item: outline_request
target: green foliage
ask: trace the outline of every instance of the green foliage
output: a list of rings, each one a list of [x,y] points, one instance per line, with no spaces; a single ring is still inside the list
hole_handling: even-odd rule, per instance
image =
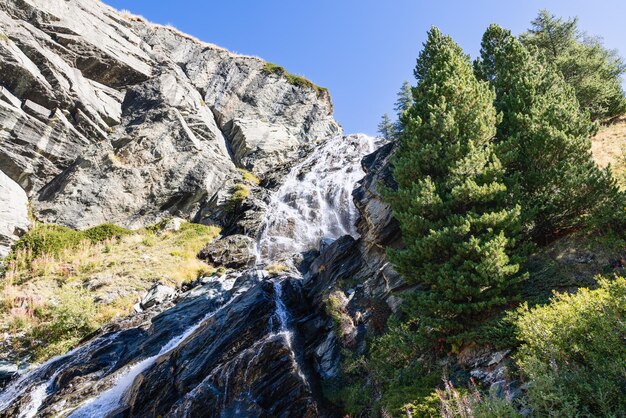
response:
[[[589,137],[597,130],[586,113],[581,112],[573,90],[553,67],[544,63],[506,30],[496,25],[491,25],[483,36],[481,57],[475,64],[476,73],[482,78],[489,81],[496,90],[495,107],[503,115],[497,130],[497,152],[507,171],[505,181],[512,193],[514,200],[522,204],[523,223],[529,236],[539,243],[583,227],[593,220],[606,224],[612,223],[618,213],[621,218],[623,200],[608,170],[600,170],[591,157]]]
[[[231,211],[239,207],[244,200],[249,197],[250,193],[250,187],[246,184],[240,183],[236,183],[231,190],[231,195],[228,202],[228,205]]]
[[[180,225],[180,230],[176,232],[176,242],[182,245],[199,239],[207,242],[215,238],[221,231],[220,227],[213,225],[207,225],[195,223],[185,222]]]
[[[98,308],[88,290],[66,285],[60,289],[56,296],[45,312],[42,313],[43,321],[32,330],[33,338],[44,341],[37,350],[36,356],[45,358],[64,353],[81,339],[96,330],[100,325],[98,321]]]
[[[124,228],[111,224],[104,224],[82,231],[74,230],[68,227],[54,224],[37,224],[17,241],[13,248],[13,257],[18,251],[25,253],[29,262],[36,258],[45,254],[55,256],[66,250],[70,250],[79,246],[82,241],[89,241],[95,243],[132,234],[133,232]]]
[[[529,309],[526,305],[520,309],[517,321],[518,335],[521,345],[517,358],[518,365],[522,373],[529,381],[528,398],[531,406],[537,416],[596,416],[614,417],[626,415],[626,398],[623,391],[626,372],[626,345],[623,340],[626,333],[626,279],[619,277],[612,280],[600,279],[600,286],[597,290],[580,289],[574,294],[556,294],[550,304]]]
[[[269,62],[265,62],[263,70],[264,74],[274,74],[285,77],[288,82],[294,86],[306,88],[315,91],[318,97],[329,97],[329,93],[327,88],[321,87],[316,85],[306,78],[289,73],[284,67]]]
[[[242,176],[243,180],[247,183],[252,185],[257,186],[260,184],[260,179],[250,171],[241,168],[239,169],[238,169]]]
[[[124,236],[132,234],[134,232],[125,228],[112,224],[102,224],[83,231],[84,236],[94,243],[114,239],[118,239]]]
[[[413,98],[413,90],[411,85],[408,81],[404,81],[401,88],[397,94],[397,98],[393,109],[397,112],[397,116],[400,118],[405,111],[411,108],[414,101]]]
[[[520,232],[519,208],[508,204],[507,188],[501,181],[504,169],[493,151],[492,141],[497,120],[493,105],[494,94],[488,83],[476,80],[469,59],[452,39],[433,27],[414,71],[419,84],[414,89],[414,105],[402,115],[403,131],[399,138],[400,146],[393,159],[393,175],[398,184],[397,191],[386,190],[385,197],[400,225],[406,249],[389,251],[390,258],[399,272],[408,282],[421,284],[422,290],[410,295],[411,317],[420,317],[420,330],[428,332],[433,339],[441,337],[449,341],[461,338],[483,313],[507,302],[506,297],[525,276],[518,273],[520,258],[516,253],[516,235]]]
[[[487,397],[483,396],[475,385],[471,384],[468,390],[455,388],[450,381],[446,382],[443,390],[437,390],[437,396],[440,402],[439,415],[443,418],[514,418],[522,416],[515,407],[509,400],[495,397]]]
[[[626,112],[626,101],[621,83],[621,76],[626,72],[626,66],[622,58],[614,51],[606,49],[599,38],[589,36],[579,30],[578,25],[578,19],[563,20],[551,14],[546,10],[542,10],[532,24],[532,28],[526,33],[521,36],[522,42],[528,46],[536,47],[540,52],[546,61],[555,66],[567,82],[573,87],[581,108],[591,114],[592,119],[609,119],[620,115]]]
[[[33,259],[44,254],[54,255],[58,255],[61,251],[77,247],[81,241],[85,239],[84,235],[80,232],[64,226],[53,224],[37,224],[17,241],[13,248],[13,254],[18,251],[22,251],[28,253],[29,258]]]
[[[380,122],[377,127],[378,131],[382,138],[387,140],[391,140],[394,138],[395,132],[394,124],[386,112],[382,117]]]

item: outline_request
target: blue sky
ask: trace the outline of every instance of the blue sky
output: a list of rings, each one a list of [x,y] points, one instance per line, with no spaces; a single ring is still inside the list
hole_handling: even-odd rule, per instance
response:
[[[588,0],[500,1],[492,0],[457,1],[447,0],[311,0],[307,1],[269,0],[103,0],[119,9],[127,9],[154,22],[174,25],[179,29],[205,41],[217,44],[235,52],[257,56],[285,67],[292,73],[303,75],[317,84],[329,88],[335,105],[335,117],[347,133],[360,132],[374,134],[381,115],[386,112],[392,113],[396,93],[405,79],[413,82],[412,71],[426,33],[432,24],[449,34],[473,57],[478,53],[481,35],[490,23],[498,23],[517,33],[524,31],[541,8],[547,8],[558,16],[579,16],[581,28],[592,34],[603,36],[606,46],[615,49],[626,55],[626,0],[592,1]]]

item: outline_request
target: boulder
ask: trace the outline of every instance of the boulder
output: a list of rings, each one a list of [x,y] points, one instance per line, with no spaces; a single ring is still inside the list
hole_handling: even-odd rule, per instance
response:
[[[251,238],[245,235],[231,235],[209,243],[198,255],[199,258],[205,260],[216,267],[221,266],[229,268],[239,268],[253,265],[256,260],[255,245],[255,241]]]
[[[141,301],[140,307],[145,310],[162,303],[168,299],[174,296],[176,292],[174,288],[160,284],[156,284],[151,288]]]
[[[186,222],[186,221],[180,218],[176,217],[173,218],[167,221],[163,228],[164,231],[179,231],[181,227],[182,224]]]

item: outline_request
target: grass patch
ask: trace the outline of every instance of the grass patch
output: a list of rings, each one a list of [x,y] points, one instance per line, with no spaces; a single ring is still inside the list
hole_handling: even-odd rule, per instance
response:
[[[617,180],[618,184],[622,190],[626,190],[626,116],[622,116],[611,123],[601,127],[596,135],[592,140],[592,155],[597,164],[601,167],[605,167],[610,164],[614,178]]]
[[[8,43],[9,39],[4,33],[0,32],[0,42]]]
[[[247,184],[241,183],[236,183],[231,189],[231,195],[228,201],[228,205],[231,210],[234,210],[241,205],[244,200],[249,197],[250,193],[250,188]]]
[[[309,80],[301,76],[295,75],[290,73],[283,67],[273,63],[265,62],[263,70],[264,74],[275,74],[280,76],[284,76],[289,83],[295,86],[306,88],[315,91],[318,97],[328,97],[329,94],[328,89],[316,85]]]
[[[283,264],[272,264],[268,266],[267,265],[266,270],[270,275],[275,275],[288,270],[287,266]]]
[[[251,172],[245,169],[240,168],[239,171],[242,176],[244,182],[245,182],[252,185],[257,186],[260,184],[260,179],[255,175]]]
[[[15,350],[19,353],[34,353],[38,362],[64,352],[92,332],[116,317],[127,315],[139,298],[157,281],[170,286],[178,286],[214,272],[213,267],[198,259],[195,254],[221,233],[219,227],[196,224],[183,223],[178,231],[164,231],[158,226],[132,231],[113,225],[105,224],[83,231],[76,231],[57,225],[38,225],[18,241],[8,259],[5,277],[0,286],[0,340],[5,332],[12,337]]]

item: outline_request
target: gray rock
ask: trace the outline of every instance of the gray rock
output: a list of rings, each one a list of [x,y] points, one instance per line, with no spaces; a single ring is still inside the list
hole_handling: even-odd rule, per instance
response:
[[[254,251],[255,241],[251,238],[245,235],[231,235],[209,243],[198,255],[199,258],[207,261],[215,266],[221,266],[229,268],[239,268],[248,266],[252,266],[255,261],[255,253]]]
[[[305,144],[339,134],[341,129],[333,119],[331,99],[326,92],[291,84],[285,75],[266,73],[264,60],[235,54],[213,45],[196,40],[173,29],[147,22],[141,18],[118,12],[96,0],[25,0],[0,3],[0,124],[0,169],[23,188],[31,198],[35,214],[40,220],[84,228],[110,221],[131,228],[142,227],[173,215],[204,222],[223,222],[230,186],[241,177],[235,167],[246,167],[260,175],[269,174],[276,166],[297,159],[299,148]]]
[[[182,219],[177,217],[174,217],[167,222],[163,228],[164,231],[179,231],[181,227],[181,225],[186,221]]]
[[[174,296],[175,292],[176,292],[174,288],[160,284],[156,284],[151,288],[141,301],[140,306],[144,310],[154,306],[162,303],[168,299]]]
[[[28,217],[28,199],[26,194],[21,187],[0,170],[0,258],[5,257],[8,253],[12,244],[24,233],[27,231],[30,223]]]

